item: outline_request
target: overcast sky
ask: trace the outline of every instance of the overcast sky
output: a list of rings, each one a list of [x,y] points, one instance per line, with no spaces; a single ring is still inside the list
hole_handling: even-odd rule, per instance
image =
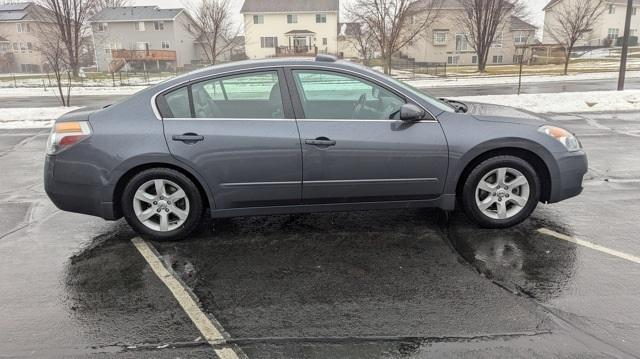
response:
[[[536,26],[541,27],[544,20],[544,13],[542,9],[549,0],[523,0],[528,4],[530,15],[530,19]],[[162,8],[181,7],[186,7],[189,0],[134,0],[133,2],[137,5],[157,5]],[[231,0],[236,10],[238,14],[243,3],[243,0]],[[351,0],[340,0],[342,7]],[[293,2],[298,0],[289,0]],[[240,19],[239,14],[237,19]]]

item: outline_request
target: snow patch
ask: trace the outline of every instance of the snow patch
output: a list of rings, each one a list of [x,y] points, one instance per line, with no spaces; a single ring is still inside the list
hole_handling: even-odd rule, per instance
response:
[[[47,128],[52,126],[54,120],[66,113],[81,108],[79,107],[46,107],[44,108],[4,108],[0,109],[0,129],[25,128]]]
[[[456,98],[464,102],[474,102],[495,104],[525,109],[532,112],[543,113],[565,113],[598,112],[635,111],[640,110],[640,90],[628,90],[620,92],[614,91],[580,92],[574,93],[558,93],[536,94],[510,95],[471,96]]]

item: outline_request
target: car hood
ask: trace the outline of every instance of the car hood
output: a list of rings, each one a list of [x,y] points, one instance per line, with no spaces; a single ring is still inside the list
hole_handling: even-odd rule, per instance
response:
[[[550,121],[551,120],[543,115],[525,110],[511,107],[491,104],[464,102],[468,107],[467,114],[471,115],[475,118],[482,121],[510,123],[538,126]]]

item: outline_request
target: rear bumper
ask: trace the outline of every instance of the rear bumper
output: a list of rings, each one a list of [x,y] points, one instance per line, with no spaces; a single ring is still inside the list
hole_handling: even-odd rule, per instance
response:
[[[107,220],[114,220],[118,218],[114,211],[113,202],[102,202],[104,186],[92,184],[77,183],[67,180],[56,179],[55,173],[56,165],[56,156],[47,156],[45,161],[44,176],[44,186],[47,194],[56,207],[64,211],[85,214],[100,217]]]
[[[588,161],[585,151],[576,151],[578,152],[564,153],[556,157],[559,171],[557,178],[552,178],[552,188],[551,195],[549,199],[549,203],[555,203],[570,198],[574,197],[582,193],[583,189],[583,179],[588,170]]]

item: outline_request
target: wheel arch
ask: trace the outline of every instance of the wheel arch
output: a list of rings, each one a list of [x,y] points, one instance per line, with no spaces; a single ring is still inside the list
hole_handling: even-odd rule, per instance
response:
[[[455,192],[458,197],[461,195],[464,183],[472,170],[479,164],[492,157],[508,155],[517,157],[526,161],[532,165],[538,174],[540,181],[541,190],[540,197],[540,201],[547,202],[551,196],[553,183],[552,178],[552,169],[544,159],[537,153],[530,149],[517,146],[509,146],[507,147],[500,147],[487,149],[483,152],[477,153],[473,157],[466,161],[455,182]]]
[[[172,162],[165,162],[155,161],[136,165],[126,170],[118,179],[115,185],[112,196],[112,201],[114,208],[114,212],[117,217],[122,217],[122,212],[121,199],[124,189],[131,178],[142,171],[154,168],[165,168],[177,171],[188,177],[195,184],[199,191],[204,205],[204,210],[216,208],[213,198],[204,181],[198,174],[185,167]]]

